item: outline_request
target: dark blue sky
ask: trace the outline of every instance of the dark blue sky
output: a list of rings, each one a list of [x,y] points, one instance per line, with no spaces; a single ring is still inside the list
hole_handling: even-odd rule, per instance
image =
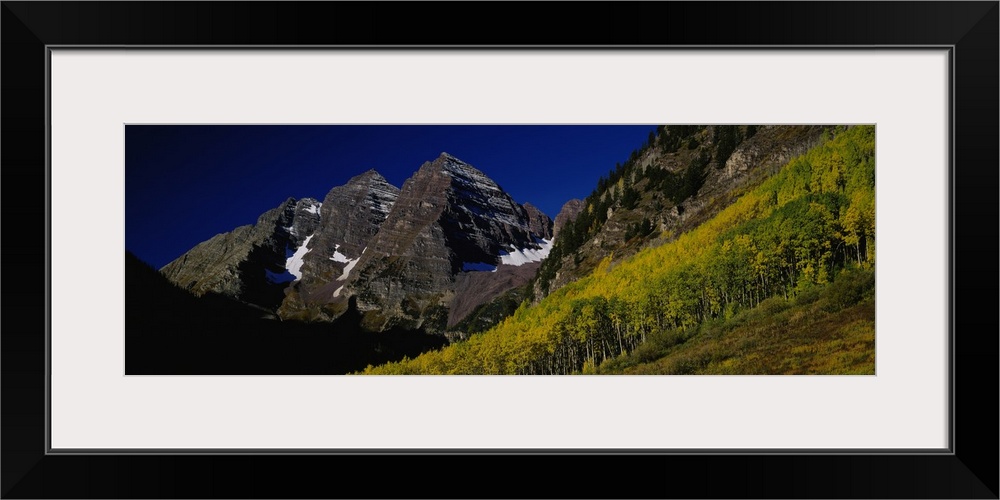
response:
[[[585,198],[594,188],[599,179],[641,145],[655,126],[589,125],[433,126],[259,125],[128,125],[125,132],[125,248],[159,269],[198,243],[241,225],[253,224],[261,213],[277,206],[288,197],[323,199],[330,189],[343,184],[353,176],[373,167],[399,188],[422,164],[446,152],[468,162],[491,177],[519,203],[530,202],[554,219],[563,203],[572,198]]]

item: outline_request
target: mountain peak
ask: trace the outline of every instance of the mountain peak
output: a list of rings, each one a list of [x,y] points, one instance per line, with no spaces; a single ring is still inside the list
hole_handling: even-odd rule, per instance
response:
[[[284,286],[274,280],[284,268],[287,247],[299,245],[315,228],[319,220],[319,202],[309,198],[298,200],[290,196],[280,205],[265,212],[258,217],[256,224],[237,227],[229,232],[219,234],[208,240],[199,244],[162,268],[161,272],[173,283],[199,296],[211,292],[229,296],[267,308],[274,307],[282,300]]]
[[[464,176],[470,176],[488,178],[485,173],[477,169],[470,164],[446,152],[442,152],[440,156],[430,164],[441,166],[448,174],[458,174]]]
[[[544,258],[543,240],[551,239],[551,219],[533,207],[529,210],[520,205],[486,174],[444,151],[437,158],[423,163],[416,174],[406,181],[390,214],[371,240],[347,279],[333,296],[342,301],[346,296],[356,296],[367,327],[380,330],[389,325],[424,328],[428,331],[444,331],[448,318],[448,305],[455,292],[458,274],[502,266],[513,268]],[[530,280],[530,271],[512,272],[497,274],[505,282],[493,292],[499,293]]]
[[[437,159],[432,162],[425,164],[425,167],[434,168],[440,168],[442,172],[449,176],[460,185],[470,187],[474,186],[478,189],[482,189],[493,192],[503,192],[502,188],[491,178],[487,174],[468,163],[454,156],[447,153],[442,153]]]
[[[567,224],[575,220],[577,216],[581,213],[585,206],[584,200],[578,199],[571,199],[564,204],[554,220],[553,227],[553,239],[557,236],[563,227]]]
[[[375,169],[372,168],[364,172],[356,175],[349,179],[347,183],[348,185],[359,184],[388,183],[385,177]]]
[[[529,223],[529,230],[535,237],[547,240],[551,240],[553,236],[553,221],[543,212],[535,206],[527,202],[521,205],[528,217]]]
[[[184,287],[211,290],[274,307],[276,300],[278,316],[288,319],[331,320],[341,314],[353,297],[368,328],[383,329],[393,325],[442,333],[446,327],[458,276],[488,268],[500,271],[479,276],[475,285],[496,281],[489,289],[464,302],[469,307],[530,280],[532,269],[520,267],[546,257],[553,222],[532,204],[520,205],[486,174],[445,151],[439,157],[427,162],[399,190],[373,168],[353,176],[346,184],[332,188],[322,201],[310,198],[292,198],[261,216],[257,226],[248,226],[192,251],[172,266],[168,278]],[[202,284],[205,274],[222,278]],[[225,262],[217,264],[221,252]]]

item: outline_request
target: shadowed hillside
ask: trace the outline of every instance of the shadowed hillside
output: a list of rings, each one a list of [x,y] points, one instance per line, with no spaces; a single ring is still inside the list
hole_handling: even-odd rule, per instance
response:
[[[272,313],[220,295],[208,294],[198,298],[169,282],[157,271],[126,251],[125,262],[125,370],[127,375],[286,374],[341,374],[362,369],[369,364],[385,363],[443,346],[446,342],[443,338],[413,331],[366,332],[359,327],[360,315],[353,304],[349,311],[332,323],[307,323],[277,320]]]

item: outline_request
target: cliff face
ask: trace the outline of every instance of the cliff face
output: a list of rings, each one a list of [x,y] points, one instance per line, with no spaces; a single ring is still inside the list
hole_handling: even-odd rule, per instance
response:
[[[320,224],[321,218],[320,214],[323,204],[311,198],[303,198],[295,204],[295,210],[291,225],[284,228],[289,234],[289,246],[293,249],[299,248],[304,243],[306,238],[315,233]]]
[[[560,231],[566,224],[573,221],[585,207],[584,201],[579,199],[571,199],[564,204],[555,218],[553,225],[553,239],[557,238]]]
[[[285,274],[286,253],[289,248],[295,248],[303,240],[301,234],[310,231],[318,221],[319,202],[308,198],[297,200],[289,198],[279,206],[262,214],[255,224],[238,227],[230,232],[220,234],[196,246],[161,269],[167,279],[199,296],[211,292],[229,296],[265,307],[272,308],[281,302],[283,283],[288,280]]]
[[[539,238],[546,240],[551,240],[554,235],[554,224],[553,220],[539,209],[530,203],[524,203],[522,206],[528,218],[529,230],[532,234]]]
[[[261,216],[256,225],[241,227],[200,244],[162,269],[168,279],[199,294],[212,291],[276,311],[280,318],[313,321],[332,321],[344,313],[353,299],[362,315],[364,326],[377,331],[397,327],[442,332],[475,306],[529,280],[548,251],[552,236],[552,220],[531,204],[519,205],[483,172],[450,155],[446,154],[422,166],[399,190],[373,169],[352,178],[347,184],[332,188],[321,203],[313,199],[291,200]]]
[[[339,252],[348,259],[356,259],[379,230],[399,196],[399,189],[389,183],[384,177],[374,170],[370,170],[351,179],[346,185],[333,188],[324,198],[322,218],[312,246],[317,252],[305,257],[304,268],[311,275],[323,275],[322,265],[338,261],[329,257]],[[343,266],[333,266],[342,270]]]
[[[318,224],[301,256],[301,266],[298,278],[286,291],[279,312],[280,316],[287,319],[320,320],[331,320],[347,309],[340,307],[329,307],[333,294],[349,276],[370,241],[380,230],[399,195],[399,189],[389,184],[383,176],[372,169],[350,179],[347,184],[332,188],[324,199]]]
[[[456,275],[466,272],[490,273],[499,266],[523,264],[531,259],[516,259],[519,255],[543,252],[552,222],[536,210],[527,211],[482,172],[450,155],[442,154],[439,158],[422,166],[404,185],[397,201],[381,228],[358,263],[356,272],[341,289],[334,292],[337,297],[358,296],[358,308],[363,311],[366,327],[381,330],[395,325],[443,332],[447,323],[449,306],[455,294]],[[533,226],[543,234],[531,231]]]

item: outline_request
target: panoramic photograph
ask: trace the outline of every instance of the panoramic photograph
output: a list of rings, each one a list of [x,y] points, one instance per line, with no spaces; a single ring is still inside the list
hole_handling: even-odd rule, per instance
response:
[[[125,375],[875,375],[875,126],[869,125],[125,125]]]

